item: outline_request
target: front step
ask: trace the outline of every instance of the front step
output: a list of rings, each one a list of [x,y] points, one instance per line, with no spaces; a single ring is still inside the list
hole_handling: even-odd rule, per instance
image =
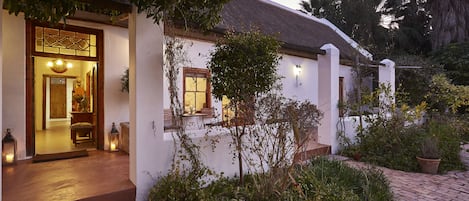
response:
[[[123,189],[118,191],[107,193],[108,194],[97,195],[81,199],[75,200],[78,201],[135,201],[136,199],[136,189],[134,185],[133,186],[132,188]]]
[[[326,156],[331,154],[331,146],[317,143],[310,143],[305,149],[307,150],[295,154],[294,158],[294,162],[296,163],[300,163],[308,160],[312,158],[312,157],[321,156]]]

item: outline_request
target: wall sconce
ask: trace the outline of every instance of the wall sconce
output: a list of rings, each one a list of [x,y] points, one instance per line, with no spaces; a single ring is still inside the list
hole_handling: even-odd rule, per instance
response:
[[[299,75],[301,74],[302,68],[301,70],[301,65],[295,65],[294,72],[294,73],[296,77],[296,85],[297,87],[302,85],[301,81],[300,83],[299,80]]]
[[[47,67],[49,67],[53,72],[58,73],[63,73],[67,71],[68,69],[73,67],[72,63],[68,62],[65,61],[61,59],[56,59],[58,60],[55,60],[47,62]]]
[[[111,131],[109,135],[109,151],[114,152],[119,151],[119,133],[116,127],[114,122],[113,121]]]
[[[16,164],[17,156],[16,157],[17,147],[17,142],[15,138],[11,135],[11,129],[8,128],[6,131],[7,132],[5,136],[2,140],[2,164],[3,166],[8,165],[12,165]]]

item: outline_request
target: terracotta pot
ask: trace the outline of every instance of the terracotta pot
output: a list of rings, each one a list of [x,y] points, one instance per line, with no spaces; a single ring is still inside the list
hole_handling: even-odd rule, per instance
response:
[[[359,161],[361,160],[361,154],[359,153],[354,153],[353,156],[354,160]]]
[[[438,170],[438,169],[441,159],[428,159],[417,157],[416,157],[419,164],[423,173],[434,174],[436,174]]]

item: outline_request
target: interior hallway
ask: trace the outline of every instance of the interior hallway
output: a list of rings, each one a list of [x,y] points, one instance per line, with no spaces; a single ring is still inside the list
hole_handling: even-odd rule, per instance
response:
[[[83,142],[75,146],[72,141],[70,137],[70,120],[60,120],[58,121],[48,121],[48,129],[40,131],[36,131],[35,140],[35,144],[36,154],[45,154],[67,152],[85,149],[89,151],[92,150],[96,150],[96,144],[91,142]]]

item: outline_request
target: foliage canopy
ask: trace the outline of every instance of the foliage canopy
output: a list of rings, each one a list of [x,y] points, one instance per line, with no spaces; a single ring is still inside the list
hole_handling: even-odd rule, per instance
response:
[[[261,34],[259,31],[249,31],[244,33],[236,34],[232,32],[227,33],[224,39],[217,42],[215,46],[215,51],[211,53],[211,59],[208,63],[208,67],[212,74],[211,81],[213,88],[213,93],[216,98],[221,99],[224,95],[233,102],[237,102],[246,101],[254,96],[264,93],[270,90],[274,84],[278,80],[277,73],[277,65],[280,58],[278,51],[280,44],[274,37]]]
[[[209,1],[203,0],[179,1],[155,0],[130,0],[131,3],[137,6],[139,12],[145,11],[148,18],[152,18],[155,23],[159,23],[162,19],[180,21],[187,25],[194,25],[199,28],[207,30],[216,25],[220,20],[219,12],[222,10],[224,4],[230,0],[213,0]],[[3,6],[11,13],[18,15],[21,11],[26,19],[36,20],[56,24],[63,20],[65,22],[68,16],[73,16],[77,10],[84,10],[106,14],[111,16],[119,14],[119,11],[107,8],[99,8],[89,1],[77,0],[4,0]]]

